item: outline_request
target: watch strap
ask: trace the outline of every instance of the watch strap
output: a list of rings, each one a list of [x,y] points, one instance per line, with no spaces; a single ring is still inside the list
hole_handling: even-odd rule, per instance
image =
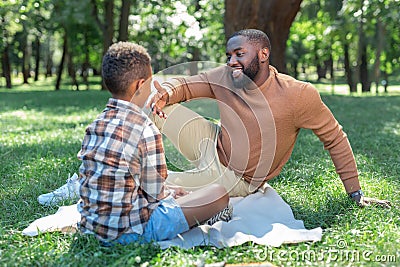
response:
[[[351,198],[355,198],[357,196],[364,196],[363,192],[361,189],[354,192],[350,193],[349,192],[349,197]]]

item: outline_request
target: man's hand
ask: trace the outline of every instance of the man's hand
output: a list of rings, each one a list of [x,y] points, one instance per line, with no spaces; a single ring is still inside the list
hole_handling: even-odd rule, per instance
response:
[[[351,199],[357,203],[357,205],[361,207],[372,206],[378,206],[384,208],[391,208],[391,204],[390,201],[386,200],[383,200],[372,198],[361,196],[357,196]]]
[[[157,92],[150,100],[147,105],[148,108],[151,108],[153,114],[165,119],[167,118],[167,114],[165,114],[162,110],[166,105],[168,101],[169,96],[167,90],[161,86],[159,82],[158,81],[154,81],[154,85],[157,90]]]

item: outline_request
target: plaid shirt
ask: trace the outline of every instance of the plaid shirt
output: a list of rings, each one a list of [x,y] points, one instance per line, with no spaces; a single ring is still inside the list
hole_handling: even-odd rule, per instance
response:
[[[164,198],[164,183],[167,173],[161,134],[148,117],[144,114],[140,108],[129,102],[110,98],[104,111],[88,127],[78,157],[82,162],[80,169],[80,193],[81,199],[78,205],[78,209],[81,214],[80,230],[85,233],[94,233],[101,241],[112,241],[124,233],[133,233],[142,234],[151,213],[158,205],[160,198]]]

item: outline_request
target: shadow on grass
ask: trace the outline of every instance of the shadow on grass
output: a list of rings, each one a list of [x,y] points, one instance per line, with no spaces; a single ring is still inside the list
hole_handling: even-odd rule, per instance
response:
[[[45,91],[23,92],[1,92],[0,105],[0,112],[4,112],[21,109],[42,111],[54,115],[63,115],[75,112],[84,112],[95,108],[99,110],[99,112],[104,108],[110,95],[108,91],[72,91],[63,90],[59,91]]]

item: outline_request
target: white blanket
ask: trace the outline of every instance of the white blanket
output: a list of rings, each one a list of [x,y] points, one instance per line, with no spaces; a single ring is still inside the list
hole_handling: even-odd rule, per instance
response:
[[[294,218],[291,208],[283,200],[271,186],[263,193],[258,192],[243,198],[243,197],[230,198],[234,208],[232,221],[226,222],[216,222],[213,226],[204,225],[193,228],[171,240],[158,242],[162,249],[174,246],[178,246],[182,248],[188,248],[205,245],[211,245],[217,247],[228,247],[240,245],[246,242],[251,241],[258,244],[273,246],[277,247],[284,243],[296,243],[308,241],[320,241],[322,236],[322,230],[320,227],[309,230],[305,229],[303,222]],[[36,220],[23,230],[23,235],[36,236],[39,232],[60,231],[70,231],[76,227],[76,223],[80,220],[80,215],[75,205],[60,207],[56,213]]]

